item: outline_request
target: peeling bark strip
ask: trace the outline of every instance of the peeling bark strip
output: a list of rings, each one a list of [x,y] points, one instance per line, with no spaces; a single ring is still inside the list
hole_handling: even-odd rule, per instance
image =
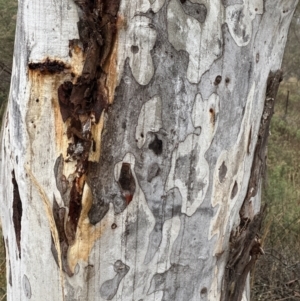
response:
[[[78,43],[83,48],[86,59],[82,71],[82,75],[78,77],[75,83],[70,82],[66,82],[61,85],[58,90],[58,95],[61,108],[61,112],[64,122],[70,116],[72,120],[77,119],[76,116],[87,114],[91,119],[95,118],[98,123],[102,111],[108,107],[108,99],[106,83],[107,74],[104,73],[104,68],[108,61],[113,47],[116,35],[116,23],[120,0],[108,1],[103,0],[95,2],[88,0],[75,0],[75,2],[82,11],[82,15],[78,25],[80,41],[72,41],[71,45]]]
[[[73,245],[76,239],[77,228],[83,208],[83,193],[88,172],[90,151],[96,151],[96,140],[92,135],[92,127],[99,122],[102,112],[108,108],[108,89],[106,85],[107,74],[105,72],[105,66],[109,61],[116,36],[116,23],[120,0],[109,1],[101,0],[96,2],[88,0],[74,0],[82,13],[78,26],[80,41],[70,41],[70,47],[78,46],[83,49],[85,60],[82,73],[74,82],[66,81],[58,88],[58,98],[63,121],[68,123],[67,137],[71,141],[66,151],[67,155],[66,163],[76,161],[74,173],[67,179],[63,172],[63,155],[57,159],[54,169],[57,187],[65,204],[68,208],[68,216],[65,217],[66,208],[60,208],[55,200],[53,204],[53,213],[59,236],[63,269],[69,276],[74,275],[68,264],[67,256],[69,247]],[[124,188],[120,178],[120,184],[128,205],[136,188],[129,166],[124,173],[128,172],[125,177],[131,176],[128,180],[131,187]],[[57,263],[58,255],[53,243],[52,251]]]
[[[238,230],[230,238],[231,247],[228,263],[225,272],[221,301],[241,301],[242,299],[246,281],[248,274],[255,263],[259,255],[263,255],[263,251],[260,244],[260,241],[257,235],[260,229],[263,218],[263,214],[261,212],[254,216],[253,221],[246,220],[242,220]]]
[[[282,71],[278,70],[274,72],[270,72],[268,77],[265,102],[259,130],[257,144],[256,144],[247,193],[243,204],[240,211],[240,224],[237,230],[233,231],[230,238],[230,252],[223,285],[223,292],[221,301],[241,301],[243,294],[246,281],[249,272],[256,262],[258,255],[264,255],[258,235],[263,217],[263,211],[253,217],[253,213],[251,199],[257,194],[260,182],[262,177],[265,173],[266,161],[266,147],[269,134],[269,129],[274,110],[275,99],[278,91],[279,85],[282,80]],[[251,130],[249,136],[249,144],[251,140]]]
[[[20,197],[19,190],[17,182],[15,178],[15,173],[13,169],[12,173],[13,193],[13,207],[12,205],[13,211],[13,222],[15,231],[16,239],[17,244],[19,252],[19,258],[21,258],[21,248],[20,244],[21,240],[21,230],[22,210],[22,202]]]
[[[267,81],[266,97],[265,102],[264,108],[261,120],[257,143],[255,149],[254,157],[246,197],[240,212],[241,218],[248,218],[252,219],[252,217],[249,213],[249,208],[251,205],[251,198],[256,196],[258,190],[261,177],[265,175],[266,163],[266,149],[269,133],[270,122],[274,112],[275,99],[278,91],[279,85],[282,80],[282,70],[278,70],[274,72],[270,71]],[[250,131],[249,140],[249,144],[251,140],[251,133]]]
[[[56,201],[54,197],[53,204],[53,215],[59,238],[60,247],[61,253],[61,257],[62,269],[69,275],[67,276],[72,276],[73,274],[69,267],[67,258],[68,246],[68,241],[65,232],[64,226],[65,222],[66,210],[65,208],[60,208]],[[58,266],[59,266],[58,254],[55,245],[54,241],[52,236],[51,245],[51,250],[55,260]]]

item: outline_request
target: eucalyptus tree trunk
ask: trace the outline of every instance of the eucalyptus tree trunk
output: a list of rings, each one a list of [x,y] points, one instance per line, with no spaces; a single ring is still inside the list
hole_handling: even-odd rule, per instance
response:
[[[265,165],[267,136],[275,98],[281,76],[280,67],[289,26],[297,0],[246,0],[242,1],[224,0],[69,0],[61,1],[19,0],[19,8],[10,99],[2,128],[1,161],[1,214],[7,253],[8,300],[66,300],[123,300],[146,301],[249,300],[249,272],[262,250],[258,236],[262,215],[260,211],[260,184]]]

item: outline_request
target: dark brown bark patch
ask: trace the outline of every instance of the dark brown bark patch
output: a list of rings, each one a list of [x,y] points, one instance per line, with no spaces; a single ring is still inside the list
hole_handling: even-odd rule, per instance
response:
[[[78,223],[82,208],[82,190],[79,186],[79,181],[81,180],[76,178],[73,183],[73,185],[71,189],[70,196],[69,210],[68,217],[66,225],[66,234],[68,239],[69,245],[72,245],[74,241],[76,236],[76,232]]]
[[[131,167],[132,166],[128,163],[122,163],[122,165],[118,182],[121,189],[122,194],[125,199],[127,205],[131,202],[136,188],[136,185],[135,180],[132,174]]]
[[[12,174],[13,194],[13,203],[12,207],[13,211],[13,222],[15,231],[16,239],[17,244],[19,252],[19,258],[21,258],[21,245],[20,247],[21,239],[21,231],[22,209],[22,202],[20,197],[18,184],[15,178],[15,173],[13,169]]]
[[[216,85],[216,86],[220,84],[222,80],[222,76],[218,75],[215,79],[214,85]]]
[[[42,72],[40,73],[44,74],[51,74],[60,73],[64,71],[65,69],[69,69],[68,68],[63,62],[55,60],[52,60],[48,58],[43,62],[39,62],[35,63],[32,62],[28,64],[28,67],[30,70]]]
[[[64,121],[69,117],[75,114],[94,114],[97,123],[103,110],[107,109],[108,105],[108,100],[107,89],[105,85],[107,75],[103,71],[105,65],[109,59],[115,42],[117,29],[116,24],[120,0],[115,0],[111,1],[105,0],[95,2],[87,0],[76,0],[75,2],[81,9],[83,13],[78,24],[79,33],[80,37],[80,41],[75,40],[70,42],[70,47],[72,47],[77,43],[81,44],[86,57],[82,73],[72,85],[72,88],[68,81],[59,86],[58,92],[59,104],[62,106],[61,111],[62,117]]]
[[[63,172],[64,163],[62,156],[58,158],[54,169],[57,187],[60,192],[65,205],[69,208],[65,223],[65,217],[60,216],[61,208],[56,204],[53,208],[56,224],[59,233],[63,270],[70,276],[72,275],[67,263],[67,253],[69,246],[75,242],[78,224],[82,210],[82,200],[84,188],[89,171],[89,153],[96,150],[97,137],[92,137],[92,127],[98,122],[103,111],[108,109],[108,88],[106,84],[107,75],[105,71],[115,43],[117,30],[117,16],[120,0],[101,0],[97,1],[87,0],[74,0],[81,11],[80,19],[78,25],[80,40],[72,40],[69,44],[71,57],[73,48],[81,48],[85,58],[81,75],[77,76],[71,74],[71,80],[67,81],[60,85],[57,92],[61,115],[64,122],[69,121],[67,132],[69,144],[66,150],[67,155],[66,164],[71,161],[76,161],[76,167],[73,174],[67,179]],[[130,169],[123,165],[119,182],[127,204],[131,202],[135,189],[135,182]],[[57,250],[52,245],[53,254],[58,263]],[[107,212],[108,208],[107,203],[103,211]],[[39,67],[31,65],[31,69]]]
[[[210,121],[213,127],[215,127],[216,115],[215,110],[212,108],[209,109],[210,117]]]
[[[70,102],[70,98],[73,87],[73,83],[69,81],[65,81],[62,85],[59,86],[58,91],[58,98],[60,107],[60,111],[62,116],[63,121],[65,122],[68,118],[72,116],[73,108],[73,107]]]

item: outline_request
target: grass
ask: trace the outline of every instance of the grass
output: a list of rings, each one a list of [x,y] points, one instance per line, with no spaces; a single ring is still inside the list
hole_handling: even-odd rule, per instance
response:
[[[6,255],[4,241],[3,239],[0,239],[0,301],[6,301]]]
[[[265,256],[261,257],[254,272],[254,281],[252,284],[252,300],[256,301],[279,300],[300,300],[300,264],[299,260],[300,240],[300,161],[299,153],[300,141],[300,84],[296,81],[292,82],[283,82],[280,87],[276,102],[275,113],[271,123],[271,128],[268,147],[267,176],[262,198],[264,203],[268,205],[268,212],[264,224],[264,240]]]

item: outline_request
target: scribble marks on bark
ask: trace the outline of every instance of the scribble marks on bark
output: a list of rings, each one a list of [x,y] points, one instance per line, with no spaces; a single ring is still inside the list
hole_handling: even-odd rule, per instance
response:
[[[70,81],[66,81],[61,85],[59,86],[58,91],[58,97],[60,108],[61,115],[64,122],[72,115],[72,106],[70,102],[70,98],[73,87],[73,83]]]
[[[15,173],[13,169],[12,174],[13,194],[13,207],[12,205],[13,213],[13,222],[15,231],[16,239],[17,244],[19,252],[19,258],[21,258],[21,227],[22,213],[23,211],[22,206],[22,202],[20,197],[18,184],[15,177]]]

